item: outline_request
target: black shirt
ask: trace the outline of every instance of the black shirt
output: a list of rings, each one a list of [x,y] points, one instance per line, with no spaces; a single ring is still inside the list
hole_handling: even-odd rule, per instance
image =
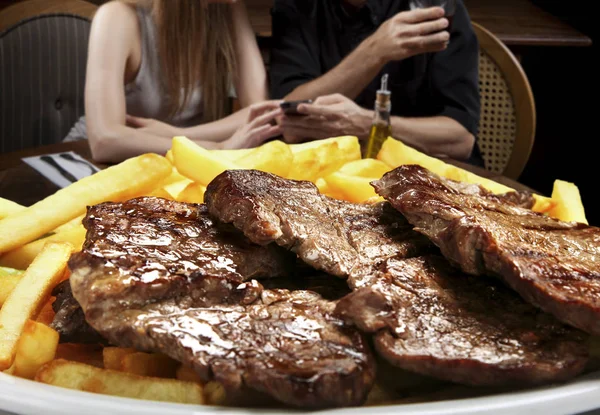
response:
[[[339,0],[275,0],[272,12],[272,46],[269,71],[272,97],[278,99],[292,92],[295,88],[324,74],[336,66],[363,41],[377,30],[382,23],[400,12],[409,10],[409,0],[367,0],[365,6],[354,13],[347,13]],[[478,42],[462,0],[457,0],[457,8],[452,25],[450,43],[447,49],[441,52],[416,56],[400,61],[389,62],[375,79],[356,97],[355,102],[366,108],[373,108],[381,77],[385,73],[389,74],[388,87],[392,93],[392,115],[405,116],[447,116],[457,121],[476,137],[480,114],[480,105],[478,83]],[[471,163],[483,165],[477,144],[470,159]]]

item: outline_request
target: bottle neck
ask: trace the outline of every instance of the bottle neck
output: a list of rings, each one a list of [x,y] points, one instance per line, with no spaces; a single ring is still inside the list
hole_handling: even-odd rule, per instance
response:
[[[373,124],[382,125],[390,125],[390,116],[391,106],[389,103],[386,105],[381,105],[377,102],[375,105],[374,117],[373,120]]]

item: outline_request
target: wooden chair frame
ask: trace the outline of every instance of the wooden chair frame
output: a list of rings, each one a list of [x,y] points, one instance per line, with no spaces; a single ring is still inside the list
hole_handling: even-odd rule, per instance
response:
[[[516,128],[514,145],[509,159],[502,174],[512,179],[517,180],[525,167],[530,157],[535,138],[536,126],[536,110],[534,98],[530,84],[526,75],[516,56],[507,48],[505,44],[489,31],[473,21],[473,27],[480,43],[480,49],[486,53],[499,67],[510,89],[516,114]]]
[[[97,5],[83,0],[25,0],[12,5],[0,11],[0,33],[14,26],[23,20],[33,17],[47,14],[64,13],[84,17],[91,20],[98,7]]]

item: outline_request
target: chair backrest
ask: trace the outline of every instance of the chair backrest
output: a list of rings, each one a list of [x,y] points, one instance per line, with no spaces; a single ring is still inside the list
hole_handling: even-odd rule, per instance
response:
[[[86,18],[91,20],[98,7],[97,5],[83,0],[28,0],[21,1],[4,9],[0,12],[0,33],[14,26],[24,20],[34,17],[49,14],[63,13],[70,14]]]
[[[14,151],[59,142],[66,136],[75,122],[84,112],[84,90],[88,42],[92,15],[97,6],[80,0],[29,0],[10,7],[0,12],[0,22],[4,23],[11,19],[19,20],[0,33],[0,153]],[[81,15],[71,13],[79,11]]]
[[[536,111],[534,97],[527,77],[516,57],[497,37],[477,23],[473,22],[474,29],[480,43],[479,64],[479,83],[481,102],[481,117],[479,126],[478,139],[486,169],[513,179],[518,179],[529,159],[535,138],[536,122]]]

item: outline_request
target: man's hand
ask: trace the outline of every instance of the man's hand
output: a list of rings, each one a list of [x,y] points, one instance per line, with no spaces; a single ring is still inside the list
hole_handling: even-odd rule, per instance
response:
[[[384,63],[396,60],[402,60],[417,55],[430,52],[437,52],[446,49],[450,38],[449,32],[445,30],[450,22],[444,17],[444,9],[437,7],[424,9],[418,9],[399,13],[382,24],[379,28],[367,41]]]
[[[362,140],[368,136],[372,119],[372,112],[362,108],[353,101],[340,94],[334,94],[317,98],[312,104],[299,104],[298,111],[302,116],[292,116],[284,115],[281,119],[280,124],[283,129],[285,142],[294,143],[317,139],[321,139],[344,135],[353,135]]]

